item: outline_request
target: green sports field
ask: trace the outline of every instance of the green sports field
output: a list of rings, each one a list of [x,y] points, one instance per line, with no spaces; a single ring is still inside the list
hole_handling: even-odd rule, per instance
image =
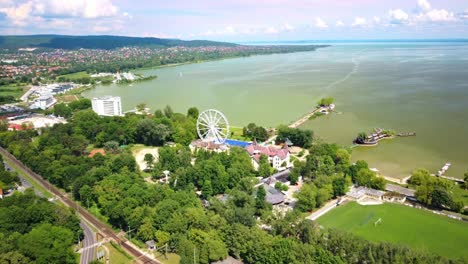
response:
[[[326,227],[331,227],[351,232],[366,239],[374,241],[385,241],[407,245],[411,247],[423,249],[451,258],[468,256],[468,223],[448,218],[448,217],[436,215],[430,212],[401,205],[394,204],[372,205],[364,206],[353,202],[339,206],[318,219],[317,222]],[[374,224],[380,219],[380,223]]]

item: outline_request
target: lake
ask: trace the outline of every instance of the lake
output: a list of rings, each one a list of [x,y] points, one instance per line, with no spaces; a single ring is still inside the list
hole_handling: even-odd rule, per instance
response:
[[[222,111],[227,117],[231,125],[242,126],[250,122],[268,126],[289,123],[312,109],[321,97],[330,96],[335,98],[338,114],[333,114],[308,121],[301,127],[313,129],[315,134],[327,141],[349,146],[358,132],[370,132],[377,127],[392,129],[398,132],[417,132],[417,137],[399,138],[381,141],[377,147],[359,147],[353,149],[353,160],[363,159],[386,175],[396,177],[406,177],[416,168],[424,167],[434,173],[442,167],[445,162],[452,162],[452,167],[446,172],[448,176],[461,177],[468,169],[468,42],[456,42],[426,43],[421,42],[333,43],[331,47],[309,52],[248,57],[161,68],[139,70],[135,71],[147,75],[158,75],[158,79],[133,84],[100,86],[82,93],[87,98],[104,95],[121,95],[123,110],[129,110],[139,103],[144,102],[153,110],[169,105],[176,111],[185,112],[189,106],[196,106],[201,110],[212,108]]]

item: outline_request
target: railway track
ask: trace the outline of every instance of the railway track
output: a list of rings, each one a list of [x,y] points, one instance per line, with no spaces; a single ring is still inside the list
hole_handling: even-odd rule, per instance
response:
[[[126,239],[120,237],[111,229],[104,223],[98,219],[77,203],[72,200],[60,190],[41,177],[41,176],[34,172],[6,150],[0,146],[0,153],[5,157],[12,163],[13,163],[26,173],[39,184],[57,197],[58,197],[60,201],[68,207],[75,208],[79,216],[84,219],[90,223],[103,235],[112,239],[131,255],[140,263],[157,264],[161,264],[161,263],[143,254],[138,250],[128,244]]]

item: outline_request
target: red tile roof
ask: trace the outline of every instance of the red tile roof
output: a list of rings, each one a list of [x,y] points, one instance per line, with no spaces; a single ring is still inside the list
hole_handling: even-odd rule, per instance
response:
[[[265,156],[272,157],[277,156],[282,159],[285,159],[288,153],[289,153],[289,149],[287,145],[285,144],[283,148],[281,149],[276,148],[272,146],[266,147],[260,145],[259,146],[255,140],[252,144],[245,147],[245,148],[248,153],[256,159],[262,154],[267,155]]]

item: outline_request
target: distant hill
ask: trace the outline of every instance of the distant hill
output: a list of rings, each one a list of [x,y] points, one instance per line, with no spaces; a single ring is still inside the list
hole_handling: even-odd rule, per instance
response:
[[[213,46],[237,46],[237,44],[223,42],[219,42],[203,40],[195,40],[187,41],[176,39],[166,39],[147,37],[135,37],[113,36],[104,35],[96,36],[79,36],[57,35],[23,35],[21,36],[0,36],[0,49],[14,49],[31,47],[35,47],[69,49],[77,49],[81,48],[90,49],[113,49],[126,46],[153,47],[164,47],[183,46],[190,47]]]

